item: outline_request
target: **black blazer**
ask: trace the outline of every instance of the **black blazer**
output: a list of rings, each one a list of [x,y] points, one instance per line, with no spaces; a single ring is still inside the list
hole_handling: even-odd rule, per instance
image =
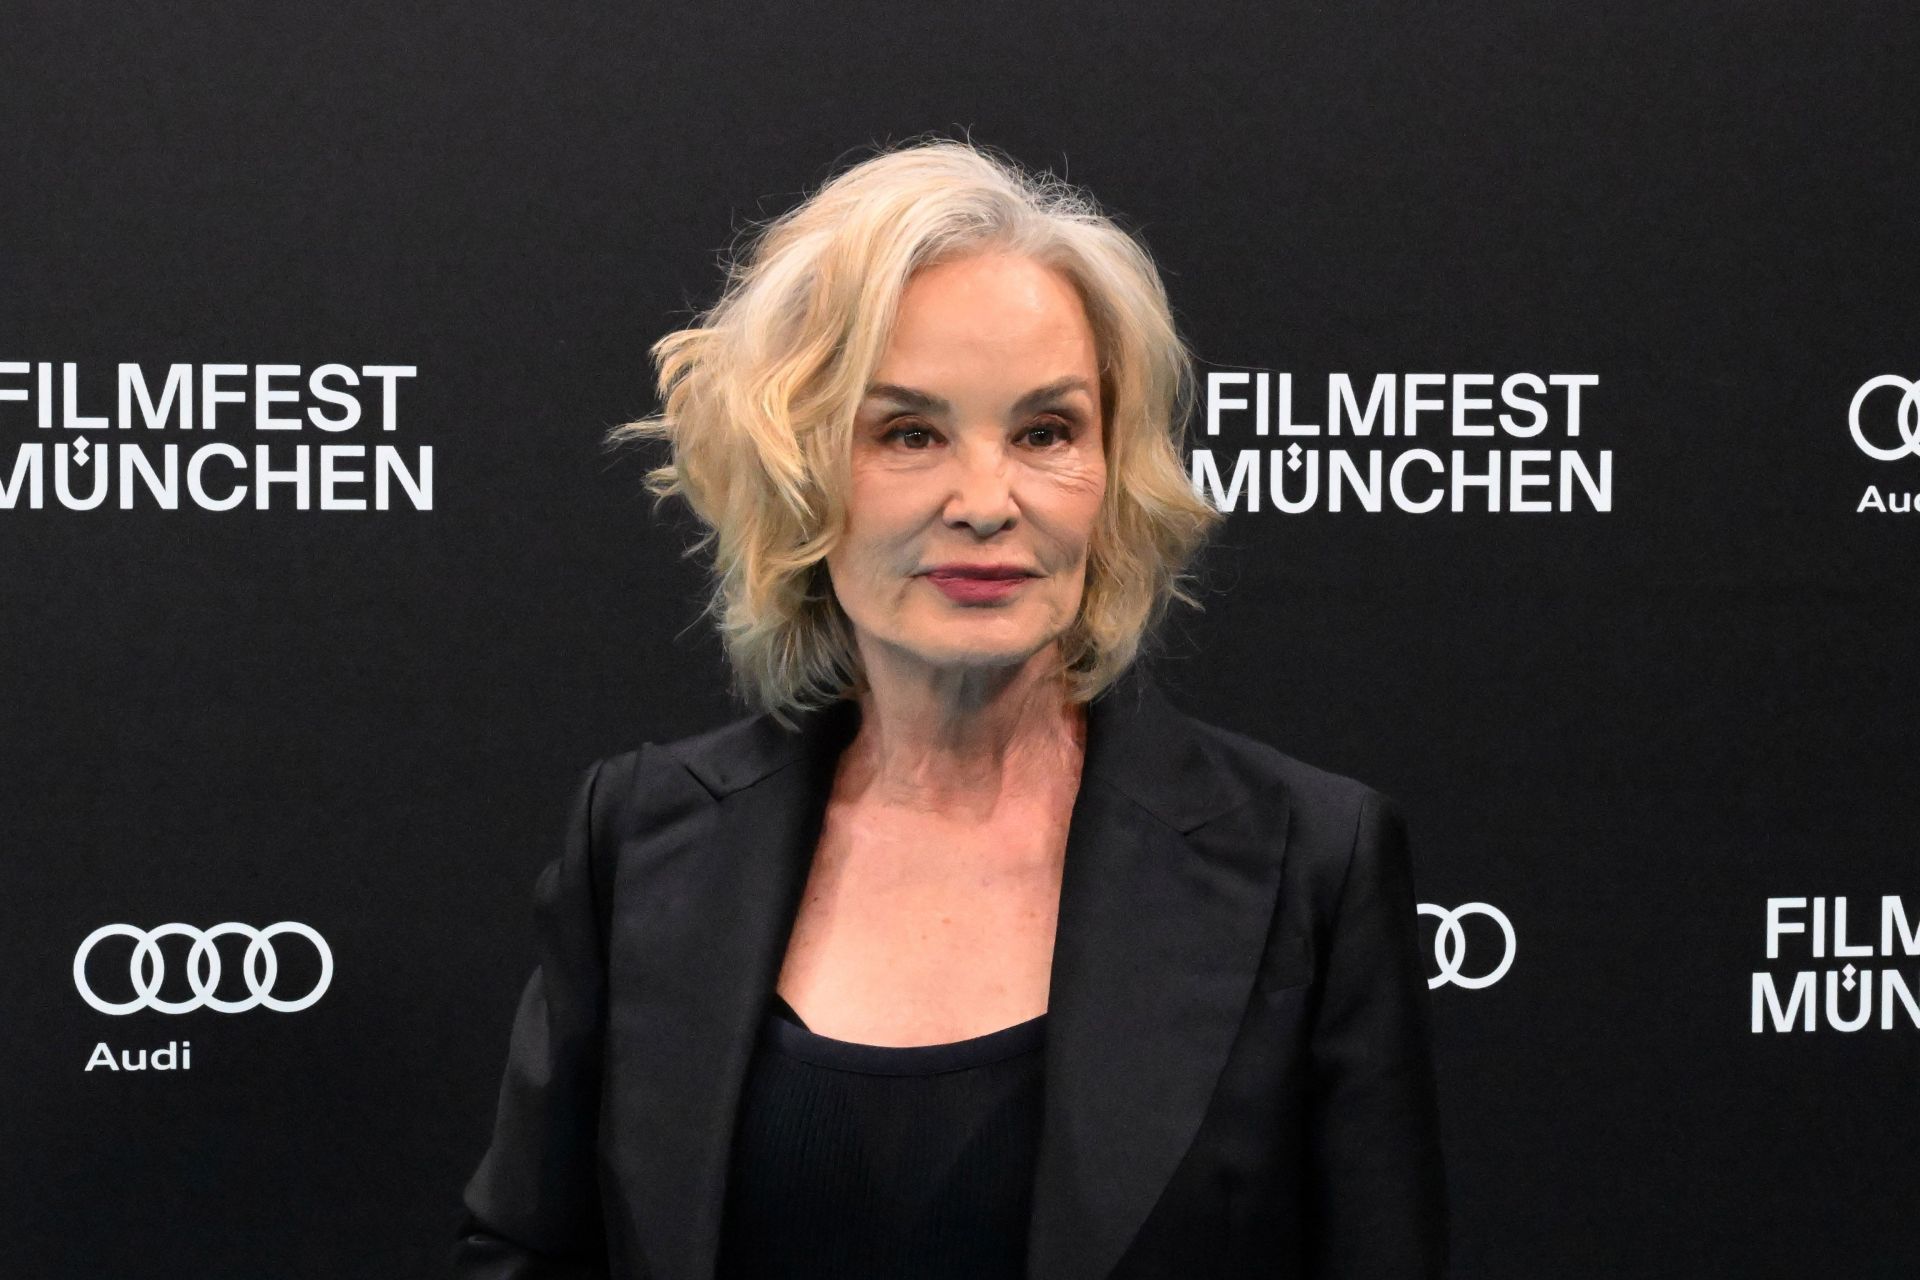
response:
[[[1427,1004],[1405,822],[1384,794],[1178,712],[1137,665],[1090,705],[1085,766],[1070,823],[1049,996],[1043,1120],[1027,1255],[1033,1280],[1121,1277],[1322,1277],[1424,1280],[1446,1274],[1447,1209]],[[465,1280],[701,1280],[713,1276],[735,1109],[766,1000],[774,988],[819,831],[837,757],[859,723],[856,703],[804,714],[796,735],[764,715],[596,761],[577,788],[563,852],[538,878],[539,965],[519,1002],[491,1145],[467,1187],[454,1271]]]

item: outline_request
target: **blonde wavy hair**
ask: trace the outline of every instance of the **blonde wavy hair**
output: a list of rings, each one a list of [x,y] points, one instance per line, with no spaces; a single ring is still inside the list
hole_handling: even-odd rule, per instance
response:
[[[660,338],[651,348],[662,411],[609,431],[608,445],[658,439],[671,445],[671,460],[647,473],[644,486],[659,499],[682,496],[706,530],[687,554],[713,547],[710,603],[740,695],[791,727],[789,713],[860,693],[865,681],[849,621],[834,597],[824,562],[843,532],[855,412],[885,352],[905,283],[921,267],[985,251],[1020,253],[1061,272],[1075,286],[1089,317],[1098,355],[1108,481],[1091,540],[1083,604],[1060,644],[1069,702],[1089,701],[1123,672],[1174,599],[1201,607],[1185,588],[1190,562],[1222,516],[1188,481],[1181,449],[1194,401],[1193,357],[1175,325],[1164,286],[1148,251],[1081,190],[973,142],[933,137],[883,150],[834,177],[795,208],[750,230],[726,261],[723,296],[691,325]]]

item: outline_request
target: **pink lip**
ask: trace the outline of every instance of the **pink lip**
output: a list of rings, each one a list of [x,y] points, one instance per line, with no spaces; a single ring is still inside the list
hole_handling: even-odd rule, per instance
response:
[[[996,568],[965,569],[959,568],[934,570],[924,575],[949,598],[961,603],[989,603],[1009,597],[1031,578],[1020,570]]]

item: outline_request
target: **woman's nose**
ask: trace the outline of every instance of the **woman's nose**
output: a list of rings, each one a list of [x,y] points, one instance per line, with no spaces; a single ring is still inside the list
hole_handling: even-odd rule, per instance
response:
[[[982,532],[990,532],[1013,521],[1018,513],[1012,490],[1012,467],[1004,451],[997,445],[970,443],[955,450],[952,458],[953,486],[944,513],[950,523],[965,523]]]

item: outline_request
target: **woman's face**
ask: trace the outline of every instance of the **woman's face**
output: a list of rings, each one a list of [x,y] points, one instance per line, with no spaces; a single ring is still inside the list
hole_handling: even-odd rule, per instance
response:
[[[1076,290],[1062,274],[1025,257],[993,252],[932,266],[915,273],[904,290],[894,332],[856,417],[847,533],[826,560],[836,596],[852,623],[864,661],[974,667],[1019,665],[1053,642],[1074,620],[1084,591],[1087,554],[1106,479],[1095,338]]]

